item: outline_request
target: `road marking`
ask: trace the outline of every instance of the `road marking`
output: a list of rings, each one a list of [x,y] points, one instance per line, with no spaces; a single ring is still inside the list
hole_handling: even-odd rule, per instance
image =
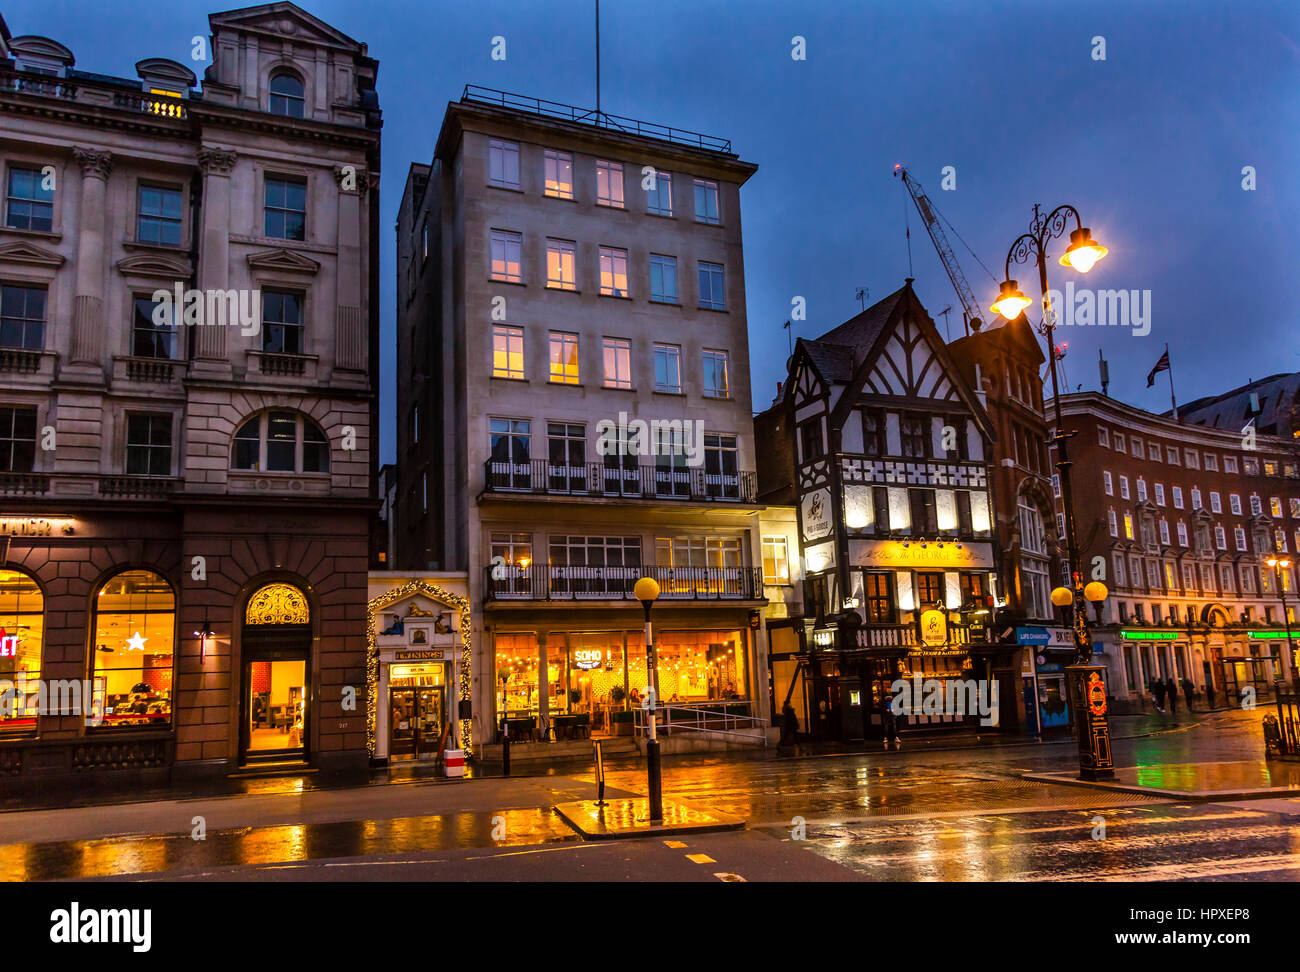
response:
[[[688,846],[686,843],[674,840],[666,840],[664,842],[667,847],[675,849],[684,848]]]
[[[725,882],[732,883],[747,883],[748,880],[737,874],[729,872],[715,872],[714,876]]]
[[[687,859],[697,864],[716,863],[714,859],[705,854],[698,854],[686,855]]]
[[[1016,881],[1041,882],[1100,881],[1104,882],[1135,881],[1165,881],[1179,879],[1204,879],[1211,876],[1237,875],[1285,870],[1300,870],[1300,855],[1288,854],[1260,857],[1245,857],[1152,866],[1127,870],[1105,875],[1093,872],[1065,873],[1055,872],[1046,874],[1015,877]]]

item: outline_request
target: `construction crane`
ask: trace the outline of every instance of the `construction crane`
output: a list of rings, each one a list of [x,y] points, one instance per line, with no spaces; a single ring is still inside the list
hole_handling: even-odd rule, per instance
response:
[[[967,334],[982,329],[983,323],[979,309],[969,285],[948,242],[941,226],[938,213],[921,186],[900,163],[894,166],[894,175],[902,180],[911,196],[962,305],[963,319]]]

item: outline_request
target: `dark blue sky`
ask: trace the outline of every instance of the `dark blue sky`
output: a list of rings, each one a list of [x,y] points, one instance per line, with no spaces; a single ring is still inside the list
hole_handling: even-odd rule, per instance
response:
[[[1111,395],[1152,410],[1168,408],[1168,384],[1145,388],[1145,375],[1169,343],[1180,402],[1269,374],[1300,369],[1300,315],[1294,301],[1300,178],[1300,5],[1293,0],[1232,2],[879,2],[812,0],[607,0],[602,4],[603,104],[607,111],[723,136],[760,170],[742,192],[754,405],[767,406],[784,371],[791,298],[805,296],[809,313],[795,335],[814,337],[857,312],[856,287],[868,287],[873,301],[900,286],[908,268],[904,232],[905,189],[890,174],[896,160],[908,165],[964,239],[1000,279],[1008,245],[1023,231],[1034,204],[1075,204],[1111,254],[1086,278],[1052,264],[1052,282],[1151,291],[1151,334],[1139,339],[1123,328],[1068,328],[1057,333],[1071,344],[1065,367],[1070,387],[1096,388],[1098,347],[1110,361]],[[367,45],[380,63],[379,94],[385,117],[382,232],[383,459],[393,455],[394,220],[408,164],[430,159],[446,104],[470,82],[587,107],[594,103],[593,0],[430,0],[364,3],[320,0],[302,6]],[[188,61],[191,36],[206,32],[211,2],[104,3],[100,0],[11,0],[1,8],[13,33],[49,35],[73,48],[79,68],[131,77],[135,60],[152,55]],[[943,330],[939,310],[958,301],[913,210],[909,209],[917,292]],[[979,303],[986,308],[997,287],[955,238],[950,237]],[[957,191],[940,191],[944,165],[957,167]],[[794,34],[807,38],[807,61],[789,57]],[[506,61],[490,60],[491,37],[507,39]],[[1257,191],[1240,188],[1245,164],[1257,168]],[[1107,60],[1093,61],[1091,38],[1105,36]],[[1020,267],[1022,287],[1037,299],[1034,273]]]

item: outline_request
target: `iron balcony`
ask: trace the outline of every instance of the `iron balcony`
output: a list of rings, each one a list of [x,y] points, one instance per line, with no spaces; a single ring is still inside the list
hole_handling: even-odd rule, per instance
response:
[[[489,459],[485,463],[485,490],[489,493],[503,493],[606,498],[669,500],[692,502],[756,503],[756,475],[749,471],[711,471],[705,467],[662,467],[654,465],[609,465],[602,463],[558,464],[543,460],[505,461]]]

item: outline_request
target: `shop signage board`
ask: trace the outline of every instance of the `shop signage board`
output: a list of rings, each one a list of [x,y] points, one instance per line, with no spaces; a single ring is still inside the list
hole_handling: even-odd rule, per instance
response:
[[[604,649],[588,649],[575,649],[572,654],[573,667],[584,670],[592,670],[601,666],[604,662]]]
[[[395,661],[436,661],[445,660],[447,656],[447,651],[438,649],[422,649],[420,650],[397,650],[394,655]]]
[[[1248,631],[1247,636],[1251,639],[1285,639],[1293,636],[1282,630],[1277,631]]]
[[[802,533],[806,542],[816,540],[829,535],[833,529],[831,516],[832,510],[831,494],[828,488],[823,487],[812,491],[803,497],[800,509]]]
[[[1137,631],[1125,630],[1121,632],[1123,638],[1130,640],[1177,640],[1180,636],[1177,632]]]
[[[922,612],[920,616],[921,638],[923,643],[928,647],[935,647],[948,645],[948,621],[945,611],[930,609]]]
[[[954,542],[922,541],[880,540],[850,540],[849,554],[852,565],[909,568],[921,568],[925,567],[959,569],[993,568],[995,564],[991,544],[984,542]]]

